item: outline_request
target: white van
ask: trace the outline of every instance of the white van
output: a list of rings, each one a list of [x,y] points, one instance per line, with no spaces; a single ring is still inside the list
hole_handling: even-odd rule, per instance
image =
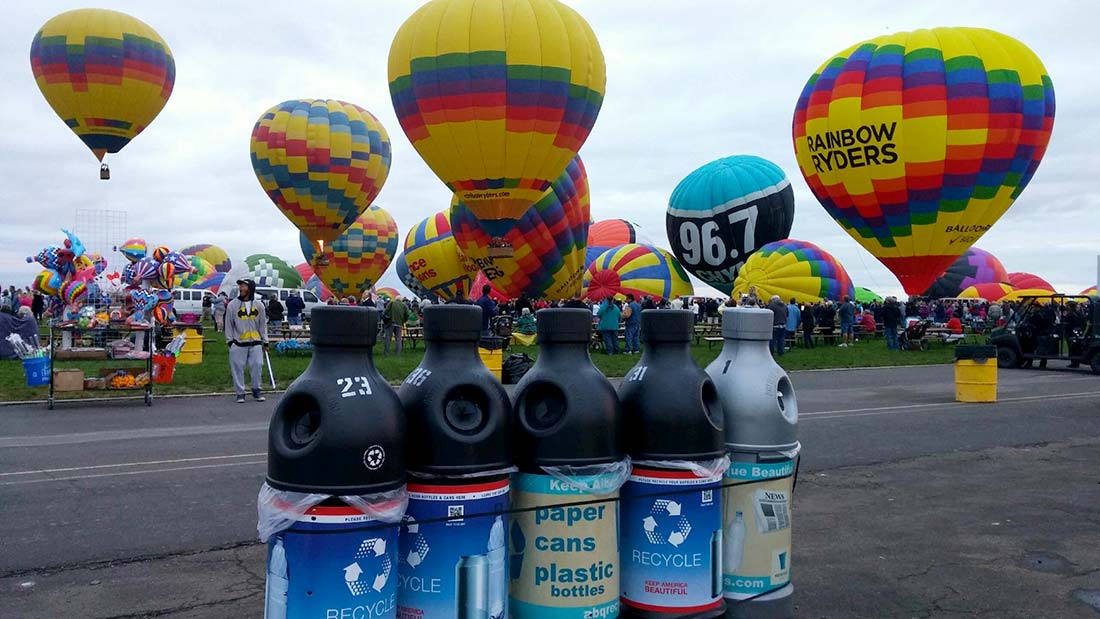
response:
[[[277,295],[280,301],[284,306],[284,316],[286,301],[292,290],[296,290],[304,302],[303,317],[309,319],[311,315],[311,311],[314,307],[325,304],[312,292],[304,289],[273,288],[265,287],[257,287],[256,292],[257,296],[266,303],[267,299],[273,294]]]
[[[215,294],[209,290],[197,289],[178,288],[173,290],[173,305],[177,315],[189,314],[202,315],[202,302],[204,297],[210,297],[212,300]]]

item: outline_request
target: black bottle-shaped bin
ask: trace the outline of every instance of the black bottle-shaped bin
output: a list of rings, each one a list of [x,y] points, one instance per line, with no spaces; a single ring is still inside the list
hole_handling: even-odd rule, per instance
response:
[[[722,587],[722,477],[728,465],[723,433],[724,413],[713,381],[692,359],[694,313],[684,310],[647,310],[641,313],[641,339],[645,345],[638,364],[628,371],[619,390],[627,452],[632,459],[633,473],[622,489],[620,542],[621,556],[622,616],[643,619],[697,619],[721,617],[725,610]]]
[[[305,372],[294,381],[278,403],[270,425],[267,482],[260,491],[260,537],[269,544],[266,616],[270,619],[323,615],[326,608],[369,607],[374,618],[396,616],[398,527],[405,505],[404,415],[397,395],[373,365],[372,348],[376,341],[378,314],[368,307],[315,307],[311,323],[312,359]]]
[[[517,386],[514,398],[514,430],[515,460],[520,470],[513,482],[513,519],[509,534],[511,553],[511,616],[526,619],[571,609],[602,617],[616,617],[619,607],[618,490],[629,471],[629,461],[622,452],[618,397],[609,382],[593,365],[588,352],[592,329],[592,313],[583,309],[544,309],[536,313],[539,357]]]
[[[423,309],[423,323],[426,352],[419,366],[405,380],[398,392],[407,418],[406,452],[409,475],[409,505],[400,535],[398,608],[401,616],[447,619],[508,616],[508,578],[505,546],[510,496],[511,450],[510,438],[511,404],[501,383],[482,362],[478,350],[482,311],[477,305],[435,305]]]

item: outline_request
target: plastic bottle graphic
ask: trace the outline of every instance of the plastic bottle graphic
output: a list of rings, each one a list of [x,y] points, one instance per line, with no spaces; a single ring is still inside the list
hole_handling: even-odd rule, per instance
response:
[[[490,532],[488,547],[489,575],[489,586],[488,597],[489,619],[504,619],[506,614],[507,594],[507,585],[505,531],[503,518],[498,516],[495,521]]]
[[[742,512],[737,511],[733,520],[730,524],[726,535],[725,564],[725,571],[728,573],[735,573],[740,569],[743,558],[746,533],[746,525],[745,525]]]
[[[287,566],[284,546],[281,539],[277,539],[271,547],[266,582],[266,602],[264,619],[287,619],[287,597],[289,582],[287,578]]]

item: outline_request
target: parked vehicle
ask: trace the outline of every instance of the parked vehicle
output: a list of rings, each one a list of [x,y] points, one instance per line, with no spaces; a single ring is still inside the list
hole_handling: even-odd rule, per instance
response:
[[[1100,374],[1100,297],[1091,297],[1057,294],[1022,297],[1020,306],[1009,322],[991,332],[989,343],[996,346],[998,351],[998,366],[1002,368],[1031,367],[1036,360],[1042,368],[1050,360],[1070,361],[1072,367],[1086,363],[1095,374]]]
[[[258,287],[256,291],[257,295],[265,301],[273,294],[277,295],[280,301],[285,307],[286,301],[290,294],[291,290],[296,290],[304,302],[303,317],[309,319],[313,308],[324,304],[313,292],[303,289],[276,288]]]
[[[201,289],[195,289],[179,288],[173,290],[173,305],[177,315],[192,314],[202,316],[202,302],[204,297],[208,297],[213,298],[214,293],[209,290]]]

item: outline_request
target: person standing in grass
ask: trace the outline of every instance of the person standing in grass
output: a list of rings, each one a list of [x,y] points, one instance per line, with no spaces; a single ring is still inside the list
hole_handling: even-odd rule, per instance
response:
[[[244,375],[247,367],[251,380],[251,390],[253,399],[258,402],[265,401],[261,388],[264,353],[268,346],[267,321],[267,312],[262,302],[256,299],[256,285],[253,279],[238,280],[239,295],[229,303],[226,311],[225,328],[225,335],[229,350],[230,367],[235,389],[237,404],[246,402]]]
[[[787,309],[786,337],[795,340],[801,323],[801,311],[797,303],[795,298],[791,297]]]
[[[884,333],[888,350],[899,350],[898,329],[901,325],[902,317],[901,309],[894,297],[887,297],[882,311],[884,328]]]
[[[224,326],[228,299],[225,292],[221,292],[212,299],[212,308],[215,327],[215,331],[219,332],[224,330]]]
[[[853,329],[855,320],[855,308],[848,296],[844,296],[842,302],[837,311],[840,323],[841,339],[841,343],[838,347],[851,347],[854,343]]]
[[[605,354],[610,355],[618,354],[618,331],[621,313],[619,308],[612,298],[609,297],[604,299],[597,312],[598,323],[597,328],[603,338]]]
[[[387,356],[389,352],[391,339],[396,338],[395,352],[399,357],[402,352],[403,329],[409,317],[409,310],[401,296],[397,294],[389,303],[383,311],[384,315],[384,342],[383,355]]]
[[[289,295],[286,302],[286,316],[288,325],[302,325],[302,314],[305,307],[305,303],[299,294],[297,290],[292,290]]]
[[[807,349],[811,349],[815,347],[813,336],[815,327],[815,312],[817,308],[814,305],[806,304],[800,309],[801,323],[804,345]]]
[[[772,295],[767,305],[767,309],[771,310],[773,314],[773,335],[770,347],[772,353],[781,356],[785,353],[785,343],[787,319],[787,307],[778,295]]]
[[[640,353],[640,345],[639,341],[640,331],[641,305],[637,303],[633,294],[627,294],[626,297],[627,302],[622,311],[622,316],[625,322],[625,337],[624,348],[626,354],[636,354]]]

